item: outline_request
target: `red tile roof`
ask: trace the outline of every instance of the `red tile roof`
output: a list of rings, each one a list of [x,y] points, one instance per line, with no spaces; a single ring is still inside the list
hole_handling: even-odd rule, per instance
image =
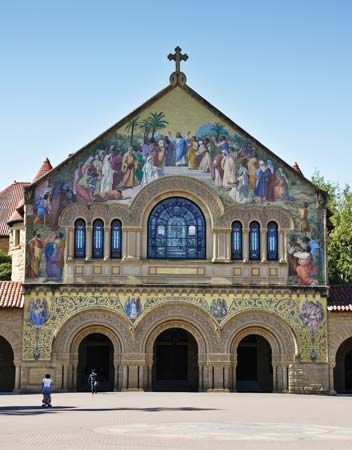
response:
[[[23,308],[23,298],[22,283],[13,281],[0,281],[0,308]]]
[[[328,303],[328,311],[342,311],[340,312],[348,311],[352,311],[352,285],[332,285],[330,287]]]
[[[0,192],[0,236],[9,236],[9,229],[7,223],[12,214],[15,210],[19,203],[24,197],[24,187],[29,185],[31,183],[21,182],[15,182]]]
[[[36,175],[33,180],[32,183],[36,182],[36,181],[47,173],[52,170],[53,167],[52,166],[48,158],[46,158],[42,164]]]

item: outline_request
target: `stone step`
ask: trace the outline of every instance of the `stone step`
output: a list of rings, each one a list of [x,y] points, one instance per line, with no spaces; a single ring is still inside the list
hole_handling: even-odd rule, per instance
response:
[[[163,169],[163,176],[190,176],[190,177],[205,181],[210,181],[211,179],[211,174],[209,173],[205,173],[197,169],[198,170],[191,170],[186,167],[169,166],[165,166]]]

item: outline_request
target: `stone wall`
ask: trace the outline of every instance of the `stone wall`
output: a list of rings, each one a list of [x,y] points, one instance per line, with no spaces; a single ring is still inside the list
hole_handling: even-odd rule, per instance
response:
[[[25,233],[23,223],[15,223],[11,229],[9,241],[9,253],[12,257],[12,273],[11,277],[12,281],[24,281],[25,273]],[[19,243],[16,242],[16,235],[19,231]]]
[[[21,378],[20,373],[21,369],[22,335],[23,311],[22,309],[7,309],[3,308],[5,309],[0,309],[0,336],[6,339],[11,346],[14,353],[14,364],[16,368],[16,377],[15,388],[17,391],[20,387]]]
[[[0,238],[0,250],[7,254],[9,250],[9,238],[7,236],[3,236],[1,237]]]
[[[306,394],[329,393],[330,389],[329,376],[329,364],[318,364],[313,362],[311,363],[296,363],[289,366],[288,376],[289,392],[299,394]]]

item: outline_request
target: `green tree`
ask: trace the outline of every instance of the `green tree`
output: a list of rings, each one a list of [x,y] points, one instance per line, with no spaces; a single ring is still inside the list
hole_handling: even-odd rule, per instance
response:
[[[317,172],[312,177],[313,183],[328,194],[328,241],[327,245],[328,265],[328,275],[330,284],[343,284],[352,283],[352,192],[351,187],[347,185],[342,189],[338,183],[333,183],[327,180]]]
[[[168,125],[168,123],[165,119],[166,115],[162,112],[152,112],[150,116],[150,122],[152,134],[151,135],[151,139],[153,139],[156,131],[160,130],[164,128]]]
[[[214,136],[217,143],[219,142],[220,136],[226,136],[229,134],[225,126],[220,123],[217,123],[213,124],[210,130],[210,133]]]
[[[130,144],[132,147],[133,142],[133,138],[135,129],[139,126],[139,116],[137,116],[129,121],[129,122],[125,127],[127,131],[130,131]]]
[[[0,280],[2,281],[11,280],[11,257],[7,255],[2,251],[0,251]]]

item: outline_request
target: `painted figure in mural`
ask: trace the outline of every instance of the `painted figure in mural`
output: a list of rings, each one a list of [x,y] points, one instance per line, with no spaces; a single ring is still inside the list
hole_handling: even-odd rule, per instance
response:
[[[188,143],[188,150],[187,154],[188,162],[188,167],[190,170],[194,170],[198,168],[197,151],[198,153],[199,144],[198,144],[196,136],[192,136],[189,142]]]
[[[126,314],[132,321],[136,320],[139,315],[141,314],[142,310],[142,306],[141,302],[139,298],[136,299],[132,298],[128,298],[128,299],[125,304],[124,309],[124,310]]]
[[[289,241],[288,248],[288,254],[289,272],[289,276],[292,277],[296,277],[297,275],[296,268],[297,270],[298,264],[298,258],[294,256],[295,253],[303,251],[303,247],[298,243],[297,238],[296,236],[291,236]]]
[[[142,153],[137,149],[134,153],[135,158],[137,162],[137,166],[135,171],[136,183],[139,184],[141,183],[143,176],[143,169],[145,162]]]
[[[275,191],[276,199],[287,200],[289,196],[288,195],[288,181],[286,176],[282,168],[279,168],[277,172],[277,181]]]
[[[268,185],[270,172],[263,160],[259,161],[259,168],[257,169],[256,176],[256,186],[254,190],[254,194],[259,197],[260,197],[260,201],[262,204],[267,197],[268,191]]]
[[[58,226],[58,220],[61,213],[65,207],[74,202],[74,199],[72,190],[68,184],[60,180],[55,186],[52,193],[50,220],[49,219],[51,229],[56,230]]]
[[[62,277],[64,265],[64,246],[65,248],[64,236],[62,232],[57,233],[50,236],[47,240],[44,248],[44,252],[46,263],[46,277],[44,281],[51,281],[60,282],[62,281]]]
[[[163,139],[160,139],[158,143],[159,151],[159,156],[158,154],[159,162],[159,166],[162,167],[165,165],[166,151],[166,147]]]
[[[299,280],[299,283],[303,285],[315,285],[315,281],[312,277],[313,273],[316,276],[317,272],[311,252],[311,248],[309,245],[301,251],[295,253],[292,255],[298,259],[298,264],[296,270],[297,275]]]
[[[96,153],[95,157],[93,161],[93,166],[97,175],[97,179],[95,189],[94,195],[100,193],[101,189],[102,169],[103,166],[102,161],[99,155],[99,151],[101,150],[97,150]]]
[[[250,202],[248,184],[249,180],[249,172],[242,164],[238,171],[237,177],[237,181],[235,185],[231,190],[229,194],[233,200],[237,202],[242,204]]]
[[[228,311],[227,303],[225,299],[221,299],[219,298],[217,299],[213,299],[210,306],[210,313],[218,320],[222,320],[226,315]]]
[[[221,164],[224,157],[223,153],[218,153],[213,160],[211,167],[211,172],[212,180],[213,180],[216,187],[222,187],[223,183],[223,178],[224,172]]]
[[[226,135],[225,137],[224,135],[220,137],[219,143],[214,142],[214,143],[226,157],[227,156],[230,154],[230,146],[228,141],[227,140]]]
[[[31,300],[29,304],[28,315],[28,321],[33,325],[37,327],[39,327],[43,325],[48,319],[50,315],[48,303],[46,299],[37,299],[35,300]]]
[[[237,171],[236,164],[234,158],[232,154],[228,154],[224,149],[223,152],[223,156],[224,156],[221,162],[221,166],[223,170],[223,188],[227,190],[229,190],[235,185],[237,178]]]
[[[308,217],[309,213],[308,211],[309,205],[307,202],[304,202],[303,208],[299,208],[298,211],[301,222],[300,225],[300,231],[304,233],[305,233],[305,235],[311,231]]]
[[[172,138],[171,132],[168,133],[169,135],[170,140],[174,142],[175,146],[176,154],[176,163],[175,161],[176,166],[186,166],[187,164],[186,158],[187,154],[187,141],[185,137],[184,138],[178,130],[176,134],[175,138]],[[190,132],[188,132],[189,136]]]
[[[113,171],[113,177],[112,190],[116,190],[120,185],[122,181],[122,162],[123,158],[119,149],[117,149],[116,152],[112,158],[111,165],[111,167]]]
[[[206,144],[201,138],[198,142],[199,146],[199,148],[196,154],[197,156],[201,156],[201,160],[199,166],[199,170],[200,170],[205,173],[210,172],[211,163],[211,159],[210,150]]]
[[[276,198],[276,191],[275,193],[276,186],[276,175],[275,170],[273,164],[271,160],[267,160],[268,176],[268,180],[267,197],[266,195],[267,200],[271,202],[275,202]]]
[[[136,186],[135,171],[138,165],[138,163],[134,155],[134,151],[133,147],[129,147],[127,153],[123,156],[122,165],[122,169],[123,177],[121,185],[124,187],[132,187]]]
[[[44,242],[41,238],[39,231],[34,230],[32,239],[28,243],[28,257],[29,265],[27,273],[30,278],[38,278],[40,271],[40,265],[43,252],[44,248]]]
[[[172,142],[169,137],[170,136],[165,136],[164,139],[165,146],[166,150],[165,165],[168,166],[173,166],[175,162],[174,161],[174,147]]]
[[[256,186],[257,172],[259,165],[256,152],[253,150],[250,151],[249,159],[247,163],[247,166],[249,174],[249,189],[253,192]]]
[[[45,194],[39,196],[39,197],[34,204],[33,209],[34,212],[36,216],[33,222],[37,224],[42,222],[45,226],[47,224],[49,215],[50,215],[51,210],[50,191],[48,191],[44,193]]]
[[[303,304],[300,312],[299,316],[303,323],[309,328],[312,333],[317,330],[321,324],[324,316],[322,304],[318,301],[314,302],[306,299]]]
[[[105,155],[103,160],[102,169],[102,175],[100,187],[100,193],[108,192],[112,191],[113,187],[113,175],[114,175],[112,167],[112,161],[114,154],[114,147],[115,146],[111,145]]]
[[[159,168],[154,166],[152,156],[148,156],[147,160],[142,170],[143,174],[141,183],[141,187],[155,180],[159,177],[158,169]]]

